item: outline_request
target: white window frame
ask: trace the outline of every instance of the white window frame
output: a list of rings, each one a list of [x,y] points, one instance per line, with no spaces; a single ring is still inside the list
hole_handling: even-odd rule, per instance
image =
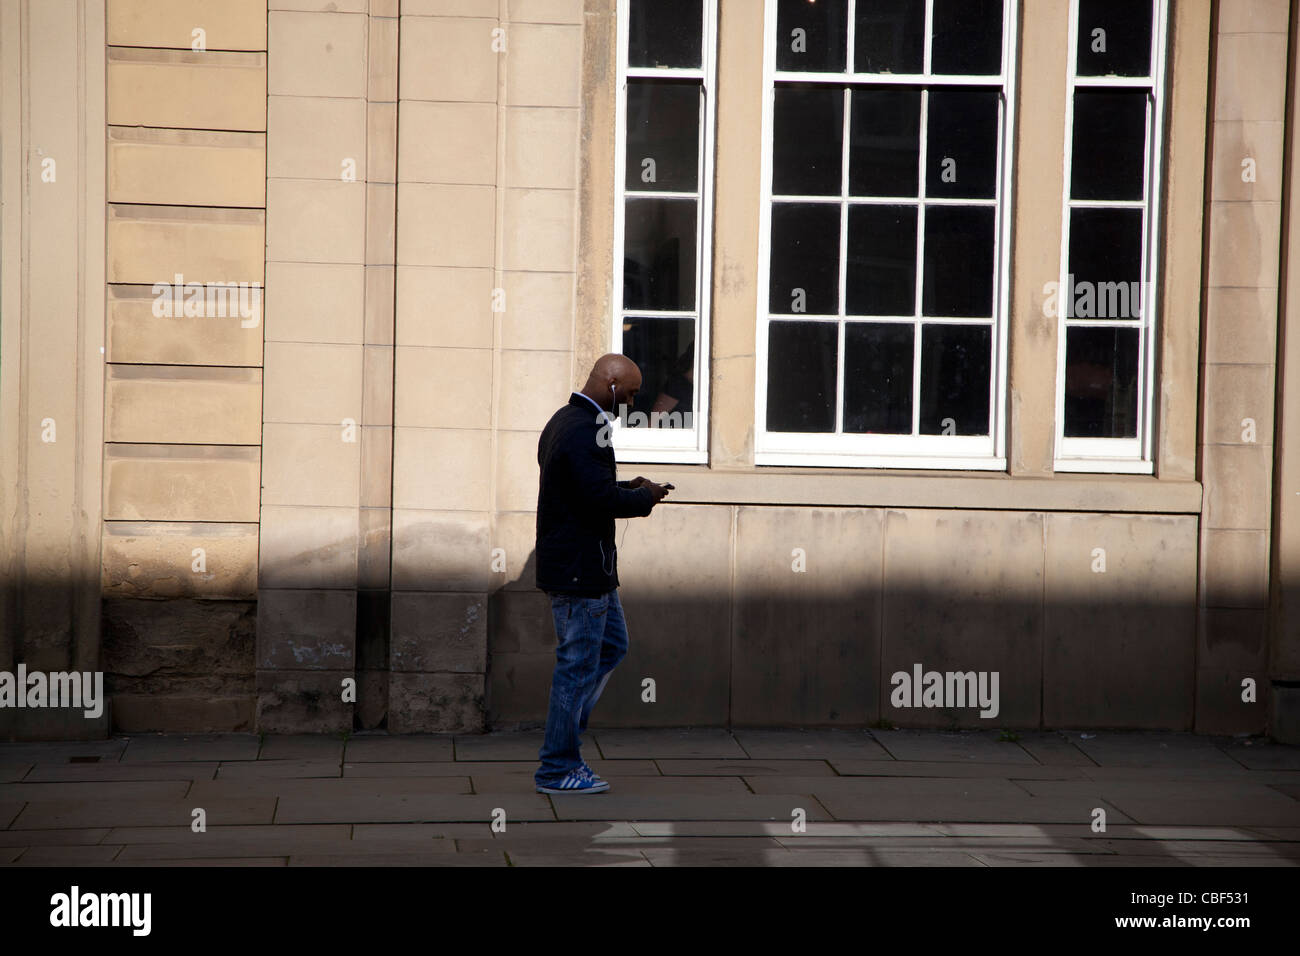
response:
[[[1058,280],[1058,344],[1055,418],[1056,422],[1054,471],[1065,472],[1148,474],[1154,473],[1154,398],[1157,315],[1160,307],[1159,235],[1162,192],[1168,22],[1168,0],[1153,0],[1152,44],[1149,77],[1078,77],[1079,0],[1071,0],[1065,125],[1066,135],[1061,256]],[[1077,89],[1148,89],[1148,98],[1143,200],[1137,201],[1071,200],[1075,94]],[[1074,295],[1068,273],[1071,208],[1141,208],[1143,212],[1143,244],[1140,287],[1143,298],[1141,319],[1067,319],[1068,297]],[[1133,438],[1105,438],[1065,437],[1064,430],[1066,359],[1066,329],[1071,326],[1139,328],[1137,436]]]
[[[613,431],[616,461],[625,462],[701,464],[708,461],[710,291],[712,283],[712,224],[716,90],[717,0],[700,0],[703,8],[701,67],[691,69],[628,67],[629,12],[630,0],[617,0],[617,84],[613,253],[610,333],[611,351],[622,352],[622,326],[626,316],[689,318],[693,313],[696,323],[694,381],[696,392],[691,428],[624,427],[621,420],[614,420]],[[697,202],[696,239],[696,306],[695,313],[624,309],[623,282],[625,248],[627,79],[689,78],[701,80],[703,95],[696,193],[633,191],[633,195],[666,198],[694,198]]]
[[[927,324],[959,324],[962,320],[921,317],[924,249],[924,212],[926,204],[989,205],[995,209],[993,317],[967,323],[992,326],[989,436],[843,434],[844,327],[847,321],[890,321],[873,317],[846,318],[846,268],[839,269],[839,316],[820,320],[839,324],[835,432],[809,433],[767,432],[768,339],[770,278],[774,103],[776,60],[777,0],[765,0],[760,218],[755,380],[755,464],[761,465],[988,470],[1005,470],[1007,342],[1008,338],[1017,62],[1018,0],[1005,0],[1001,75],[931,75],[933,0],[926,0],[923,74],[852,73],[856,0],[849,0],[847,18],[846,72],[781,72],[780,81],[823,82],[838,86],[854,78],[878,86],[890,84],[963,87],[1001,87],[1002,102],[995,197],[991,200],[941,200],[924,198],[927,134],[924,111],[919,132],[919,199],[865,200],[893,204],[918,202],[917,294],[913,359],[913,427],[916,431],[920,409],[920,326]],[[841,204],[840,262],[846,262],[847,206],[864,200],[847,200],[848,157],[850,112],[844,110],[841,197],[807,197],[811,200]],[[798,315],[798,321],[818,321],[818,317]]]

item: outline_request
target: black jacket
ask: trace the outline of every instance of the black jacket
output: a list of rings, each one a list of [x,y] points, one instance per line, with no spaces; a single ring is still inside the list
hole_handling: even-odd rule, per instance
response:
[[[536,530],[536,587],[548,592],[561,592],[587,597],[597,597],[619,586],[614,531],[614,518],[648,516],[656,502],[649,488],[630,489],[627,482],[617,482],[616,462],[608,427],[600,422],[595,404],[576,392],[546,425],[537,444],[540,473]]]

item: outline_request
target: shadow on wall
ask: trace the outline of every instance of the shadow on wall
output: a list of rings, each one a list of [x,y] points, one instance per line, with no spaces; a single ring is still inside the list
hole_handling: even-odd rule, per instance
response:
[[[1267,728],[1267,614],[1260,610],[1195,612],[1194,599],[1176,600],[1132,582],[1108,595],[1051,593],[1038,576],[1036,589],[1009,585],[997,576],[936,574],[933,580],[845,568],[820,575],[752,567],[738,554],[734,571],[664,570],[676,557],[649,562],[630,545],[621,555],[622,598],[630,632],[630,653],[614,673],[591,720],[593,727],[682,726],[886,726],[928,728],[1096,728],[1194,730],[1205,733],[1261,733]],[[293,592],[308,602],[339,600],[339,633],[355,635],[355,643],[342,648],[306,624],[299,640],[276,648],[259,647],[256,601],[105,599],[100,659],[115,730],[335,732],[346,727],[404,732],[438,729],[437,714],[392,721],[394,688],[419,707],[430,694],[444,694],[467,719],[441,729],[510,729],[543,726],[554,662],[555,638],[548,598],[533,587],[533,554],[509,581],[486,594],[441,593],[433,580],[419,593],[436,599],[404,622],[390,621],[394,592]],[[19,633],[0,670],[71,668],[67,633]],[[266,699],[274,693],[296,694],[294,724],[276,726],[265,718]],[[357,678],[357,702],[351,714],[338,711],[339,680]],[[23,590],[29,601],[67,601],[67,587],[34,588],[29,581]],[[32,736],[8,714],[0,709],[0,738]],[[447,620],[486,597],[484,612],[453,629]],[[1256,681],[1256,703],[1241,700],[1245,678]],[[689,540],[678,546],[683,555],[706,546]],[[393,623],[404,649],[393,651]],[[298,683],[284,691],[286,672]]]

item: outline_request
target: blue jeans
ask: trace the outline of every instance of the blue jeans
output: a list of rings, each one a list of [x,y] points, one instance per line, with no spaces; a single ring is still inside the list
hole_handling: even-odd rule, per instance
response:
[[[559,593],[550,593],[557,640],[556,665],[553,676],[544,742],[539,753],[541,764],[535,775],[536,784],[543,786],[558,782],[569,772],[582,766],[580,735],[586,730],[591,710],[604,689],[612,671],[628,652],[628,633],[618,593],[616,588],[595,599]]]

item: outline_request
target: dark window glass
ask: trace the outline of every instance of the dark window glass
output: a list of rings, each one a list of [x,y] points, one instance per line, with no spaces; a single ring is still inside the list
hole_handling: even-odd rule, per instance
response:
[[[773,194],[778,195],[840,195],[841,189],[844,90],[820,85],[782,85],[775,88],[773,142]]]
[[[626,409],[625,423],[632,427],[693,427],[695,401],[694,368],[695,318],[630,317],[624,318],[622,352],[637,364],[642,374],[642,385],[631,408]],[[646,417],[631,417],[636,412],[642,412]]]
[[[1077,71],[1078,76],[1148,76],[1150,72],[1153,29],[1153,0],[1079,0]]]
[[[850,194],[856,196],[885,197],[918,196],[919,135],[921,95],[919,89],[857,89],[852,92],[850,127]]]
[[[995,209],[991,206],[970,207],[958,206],[928,206],[926,210],[924,263],[923,314],[928,316],[981,318],[993,316]]]
[[[942,198],[994,198],[996,189],[999,102],[998,94],[992,92],[960,90],[934,90],[929,94],[927,128],[927,196]]]
[[[1003,0],[933,0],[933,34],[931,54],[931,72],[935,74],[964,75],[993,75],[1001,73],[1003,37]]]
[[[815,4],[805,0],[777,0],[776,60],[777,70],[804,72],[844,72],[846,64],[847,22],[847,0],[819,0]]]
[[[1064,436],[1071,437],[1112,438],[1133,438],[1137,436],[1139,330],[1134,328],[1069,327],[1066,331],[1066,361],[1064,399]]]
[[[628,58],[629,67],[700,68],[702,60],[702,18],[703,6],[701,0],[630,0]]]
[[[838,304],[840,207],[838,203],[779,203],[773,203],[770,272],[769,311],[776,313],[802,312],[819,315],[838,314]]]
[[[1075,92],[1074,105],[1071,188],[1071,198],[1086,200],[1142,200],[1144,191],[1144,163],[1146,152],[1147,93],[1143,91],[1109,90],[1079,90]]]
[[[914,326],[910,324],[883,324],[847,323],[845,329],[845,355],[843,432],[850,433],[912,434],[912,414]]]
[[[1069,275],[1073,277],[1074,288],[1064,290],[1067,317],[1136,319],[1141,317],[1141,297],[1142,209],[1072,209],[1070,214]]]
[[[691,192],[696,191],[698,179],[701,88],[697,82],[652,81],[629,79],[627,92],[626,186],[627,190],[643,190],[673,192]]]
[[[919,430],[921,434],[954,435],[988,435],[990,415],[989,401],[991,381],[991,327],[983,325],[939,325],[923,325],[921,337],[920,409]]]
[[[689,311],[695,309],[696,201],[688,199],[640,199],[628,198],[625,208],[624,308],[631,309],[678,310]]]
[[[855,9],[855,71],[862,73],[922,73],[924,66],[924,34],[925,0],[859,0]]]
[[[767,424],[768,431],[805,432],[833,432],[835,428],[835,400],[838,352],[837,345],[838,330],[835,322],[771,321],[769,325],[768,359]]]
[[[918,211],[915,206],[872,205],[851,205],[848,217],[847,281],[846,286],[847,314],[909,316],[915,315],[916,247]]]

